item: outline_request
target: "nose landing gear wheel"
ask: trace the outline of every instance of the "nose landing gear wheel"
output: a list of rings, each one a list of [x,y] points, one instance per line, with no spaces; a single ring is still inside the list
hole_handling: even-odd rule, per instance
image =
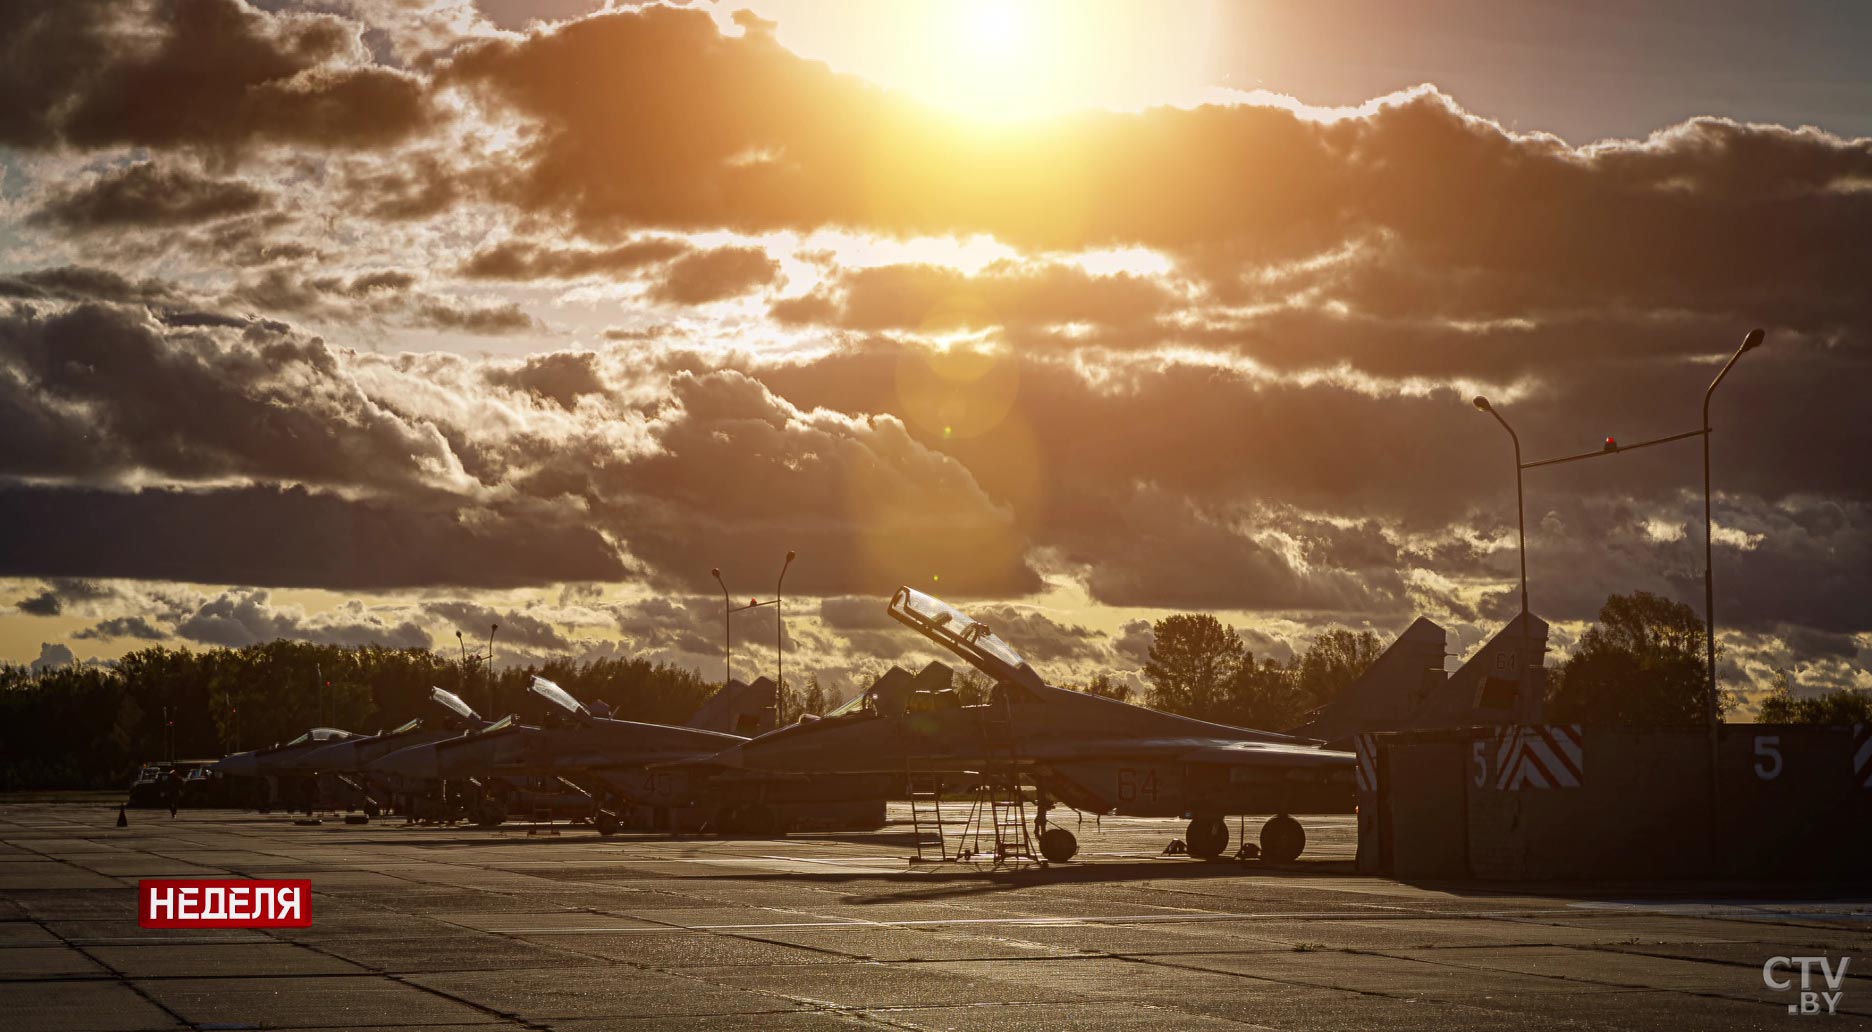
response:
[[[1222,855],[1231,839],[1226,819],[1218,815],[1198,815],[1187,825],[1185,839],[1188,855],[1203,859],[1211,859]]]
[[[1263,826],[1260,836],[1262,857],[1266,860],[1278,863],[1290,862],[1299,856],[1305,846],[1305,833],[1299,822],[1289,815],[1282,814],[1269,819]]]
[[[1039,837],[1039,848],[1042,856],[1048,861],[1054,863],[1064,863],[1071,860],[1077,854],[1078,844],[1073,833],[1063,828],[1054,827],[1044,831]]]

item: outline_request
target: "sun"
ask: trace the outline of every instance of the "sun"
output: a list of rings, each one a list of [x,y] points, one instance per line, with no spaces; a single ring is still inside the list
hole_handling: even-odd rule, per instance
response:
[[[1148,4],[1126,0],[876,0],[847,4],[793,0],[743,0],[759,13],[776,19],[782,45],[910,95],[928,105],[977,121],[1003,122],[1035,119],[1088,108],[1139,109],[1157,104],[1188,102],[1210,87],[1205,70],[1213,25],[1209,0],[1162,0]]]

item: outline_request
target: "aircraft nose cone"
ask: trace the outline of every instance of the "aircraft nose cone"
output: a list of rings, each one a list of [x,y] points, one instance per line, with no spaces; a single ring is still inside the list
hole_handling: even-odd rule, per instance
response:
[[[251,777],[258,776],[258,760],[253,752],[242,752],[225,757],[215,763],[212,769],[221,774],[231,776]]]
[[[431,744],[394,751],[378,759],[368,766],[372,772],[422,780],[432,780],[440,777],[435,749]]]

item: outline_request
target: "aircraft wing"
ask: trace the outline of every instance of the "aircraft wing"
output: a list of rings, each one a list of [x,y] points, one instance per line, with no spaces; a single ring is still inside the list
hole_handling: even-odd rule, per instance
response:
[[[1303,768],[1349,766],[1355,761],[1352,753],[1328,750],[1300,743],[1244,741],[1185,737],[1157,737],[1110,740],[1063,740],[1033,743],[1022,749],[1021,759],[1036,762],[1064,762],[1136,760],[1236,766]]]

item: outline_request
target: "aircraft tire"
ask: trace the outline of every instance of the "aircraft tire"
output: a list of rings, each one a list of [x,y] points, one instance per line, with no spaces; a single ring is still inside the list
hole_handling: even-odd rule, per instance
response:
[[[1192,819],[1186,829],[1185,841],[1190,856],[1205,859],[1211,859],[1221,856],[1229,845],[1230,833],[1226,818],[1219,815],[1207,815],[1199,814]]]
[[[475,822],[478,827],[491,829],[499,826],[505,819],[505,814],[499,805],[490,802],[479,809],[475,815]]]
[[[381,806],[374,800],[367,800],[362,807],[364,813],[367,817],[374,818],[381,816],[382,810]]]
[[[1290,862],[1298,857],[1304,849],[1306,838],[1304,830],[1296,818],[1283,814],[1271,818],[1264,824],[1260,834],[1261,855],[1264,860],[1280,863]]]
[[[619,820],[616,814],[603,809],[597,811],[592,822],[599,835],[608,836],[615,834],[620,828]]]
[[[1069,861],[1077,854],[1078,844],[1073,833],[1063,828],[1049,828],[1039,837],[1039,847],[1042,857],[1050,863],[1064,863]]]

